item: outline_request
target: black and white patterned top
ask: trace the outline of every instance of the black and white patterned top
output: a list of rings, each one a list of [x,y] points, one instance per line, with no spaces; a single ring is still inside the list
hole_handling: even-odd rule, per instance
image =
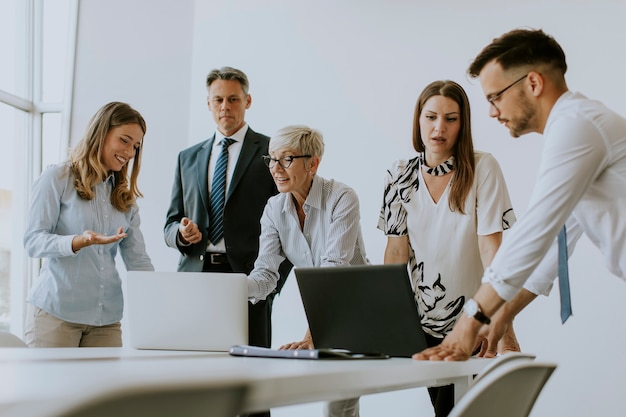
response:
[[[426,333],[440,338],[446,335],[453,327],[466,299],[472,296],[480,285],[483,269],[478,246],[478,235],[488,235],[509,229],[516,220],[504,178],[499,165],[493,156],[487,153],[475,152],[476,165],[474,182],[465,203],[465,214],[449,209],[450,182],[436,204],[424,184],[419,156],[409,160],[396,161],[387,174],[383,202],[377,227],[388,236],[408,236],[411,252],[409,263],[413,287],[422,318],[422,325]]]

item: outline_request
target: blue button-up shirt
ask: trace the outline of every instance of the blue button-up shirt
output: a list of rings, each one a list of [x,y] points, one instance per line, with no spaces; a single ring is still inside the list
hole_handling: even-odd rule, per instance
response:
[[[67,163],[48,167],[34,184],[28,225],[24,238],[24,245],[30,257],[46,258],[37,280],[30,291],[27,301],[61,320],[76,323],[99,326],[120,322],[123,312],[123,298],[120,278],[115,263],[118,247],[127,270],[154,270],[150,257],[146,253],[144,239],[140,229],[140,218],[136,204],[127,212],[120,212],[109,202],[114,180],[112,176],[95,187],[95,198],[89,201],[81,198],[74,187],[74,177],[70,174]],[[129,236],[113,244],[88,246],[74,253],[72,249],[72,239],[87,230],[106,235],[115,235],[120,226]]]

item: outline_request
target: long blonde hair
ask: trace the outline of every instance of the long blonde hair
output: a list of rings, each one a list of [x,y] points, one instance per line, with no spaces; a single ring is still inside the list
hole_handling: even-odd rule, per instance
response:
[[[71,152],[69,160],[71,174],[75,177],[74,186],[80,197],[88,201],[95,197],[94,186],[106,179],[111,173],[107,170],[102,161],[102,151],[105,139],[110,129],[122,125],[134,123],[139,125],[145,135],[146,129],[146,123],[141,114],[126,103],[118,102],[111,102],[99,109],[89,122],[85,135]],[[115,181],[114,188],[111,194],[111,203],[117,209],[123,212],[128,211],[135,202],[137,197],[143,197],[136,184],[140,169],[143,140],[136,151],[132,164],[132,170],[128,179],[129,164],[125,164],[120,171],[113,171]]]

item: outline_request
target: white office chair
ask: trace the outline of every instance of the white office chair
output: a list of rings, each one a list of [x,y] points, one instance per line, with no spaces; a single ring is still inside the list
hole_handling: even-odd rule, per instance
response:
[[[69,401],[65,400],[61,403],[33,403],[27,404],[7,410],[2,417],[15,417],[28,415],[30,417],[184,417],[236,417],[242,408],[248,388],[244,383],[234,383],[208,386],[201,383],[192,383],[172,384],[159,383],[136,386],[123,386],[119,388],[96,392],[83,396],[77,395],[75,400]]]
[[[502,365],[508,363],[515,361],[533,361],[536,357],[536,355],[530,353],[518,352],[508,352],[495,358],[476,376],[472,382],[472,385],[478,382],[482,378],[488,374]]]
[[[530,361],[509,361],[498,366],[478,380],[459,401],[450,413],[448,417],[528,417],[541,391],[555,369],[557,365],[553,363],[542,363]]]
[[[15,335],[9,332],[0,331],[0,347],[28,347],[26,343],[22,339]]]

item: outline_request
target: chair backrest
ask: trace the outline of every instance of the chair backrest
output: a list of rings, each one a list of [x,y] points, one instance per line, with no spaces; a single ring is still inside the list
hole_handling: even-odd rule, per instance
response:
[[[14,417],[26,415],[30,417],[170,417],[174,416],[187,417],[235,417],[241,412],[248,389],[247,385],[243,383],[233,383],[208,386],[200,382],[190,383],[149,384],[136,386],[123,385],[116,389],[99,392],[93,392],[84,396],[77,395],[75,401],[67,401],[51,404],[32,404],[27,408],[10,410],[6,416]]]
[[[488,374],[502,365],[508,363],[515,361],[533,361],[536,357],[536,355],[530,353],[518,352],[509,352],[495,358],[476,376],[472,382],[474,384]]]
[[[528,361],[510,361],[491,371],[470,387],[468,391],[459,401],[448,416],[451,417],[528,417],[541,391],[555,369],[557,365],[553,363],[543,363]]]
[[[28,347],[26,343],[22,339],[15,335],[11,333],[3,331],[0,331],[0,347]]]

